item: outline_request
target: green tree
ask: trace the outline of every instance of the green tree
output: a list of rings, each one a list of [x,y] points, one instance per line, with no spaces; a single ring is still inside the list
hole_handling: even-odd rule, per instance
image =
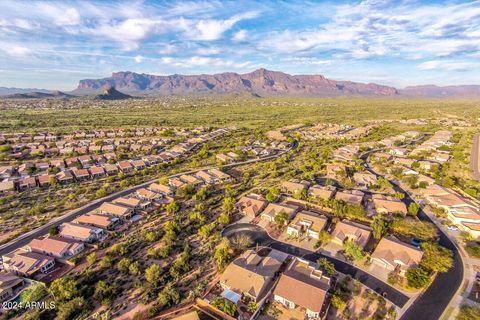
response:
[[[227,212],[223,212],[223,213],[219,215],[218,220],[218,221],[221,225],[225,225],[224,226],[229,224],[230,222],[230,217],[228,213]]]
[[[118,262],[117,267],[117,269],[121,272],[128,273],[131,264],[131,260],[127,258],[123,258]]]
[[[178,291],[174,288],[172,284],[168,283],[165,287],[159,294],[158,297],[158,301],[162,307],[165,307],[173,305],[177,305],[180,301],[180,295]]]
[[[177,202],[173,201],[172,201],[166,205],[165,208],[166,212],[172,215],[176,213],[180,210],[180,206]]]
[[[213,306],[231,316],[233,316],[235,313],[237,309],[237,305],[232,302],[222,298],[219,297],[215,297],[212,303]]]
[[[202,201],[206,200],[208,196],[208,192],[206,188],[204,187],[203,187],[199,189],[198,190],[195,195],[195,199]]]
[[[214,226],[212,224],[208,224],[199,228],[198,233],[204,240],[208,239],[212,231]]]
[[[115,286],[108,284],[105,280],[101,280],[96,283],[93,297],[98,300],[103,301],[104,299],[108,299],[112,297],[115,293],[116,289]]]
[[[378,240],[382,238],[387,232],[388,229],[388,225],[383,216],[383,215],[378,214],[380,215],[375,216],[372,221],[371,224],[372,231],[374,239]]]
[[[451,251],[435,243],[431,242],[424,242],[420,244],[423,251],[423,256],[420,265],[426,269],[432,272],[447,272],[453,265],[453,255]]]
[[[227,196],[229,197],[225,197],[223,202],[222,207],[224,213],[229,214],[233,211],[235,204],[236,203],[235,198],[231,197]]]
[[[112,266],[113,262],[112,256],[106,255],[100,260],[100,266],[103,268],[108,268]]]
[[[214,259],[217,265],[221,270],[228,264],[230,256],[230,243],[228,239],[227,238],[223,238],[216,250],[214,254]]]
[[[281,225],[285,225],[288,221],[289,215],[283,210],[276,215],[275,214],[274,220],[276,224]]]
[[[103,188],[98,189],[95,194],[96,198],[102,198],[108,195],[108,192],[106,188],[102,187]]]
[[[325,258],[321,258],[317,260],[317,264],[321,270],[325,271],[329,276],[333,276],[336,272],[336,270],[333,264],[327,259]]]
[[[49,228],[48,233],[50,236],[54,236],[58,234],[59,232],[59,231],[57,226],[53,226]]]
[[[318,238],[318,245],[321,246],[328,244],[332,239],[332,235],[326,231],[324,230],[323,230],[319,233]]]
[[[75,316],[86,309],[85,301],[83,297],[78,297],[64,303],[61,303],[58,307],[55,320],[62,320],[75,319]]]
[[[145,234],[145,239],[149,242],[155,242],[158,238],[158,233],[154,231],[150,231]]]
[[[426,271],[422,268],[409,268],[406,273],[406,276],[408,284],[411,287],[418,289],[425,287],[430,281],[430,277],[427,271]]]
[[[275,187],[271,187],[266,195],[266,200],[271,203],[276,201],[280,193],[279,189]]]
[[[56,301],[62,302],[70,300],[74,298],[78,293],[77,285],[76,281],[72,278],[68,276],[54,280],[49,287],[49,291],[52,295]]]
[[[363,259],[364,255],[364,253],[362,249],[353,241],[349,239],[344,244],[345,255],[352,260],[355,261]]]
[[[131,263],[129,267],[129,273],[132,275],[136,275],[140,274],[140,265],[138,261],[134,261],[136,262]]]
[[[331,303],[337,310],[341,311],[345,308],[346,304],[343,300],[338,294],[334,294],[331,299]]]
[[[96,252],[93,252],[89,254],[86,258],[87,262],[89,265],[93,265],[96,262],[97,256]]]
[[[415,202],[411,202],[409,205],[408,210],[408,214],[412,216],[417,216],[419,209],[419,205]]]
[[[145,278],[149,285],[154,288],[157,288],[160,284],[162,274],[162,270],[160,266],[156,264],[151,264],[145,271]]]

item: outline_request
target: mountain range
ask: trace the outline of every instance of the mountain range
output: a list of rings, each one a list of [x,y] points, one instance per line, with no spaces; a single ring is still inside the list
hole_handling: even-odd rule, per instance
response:
[[[98,79],[88,79],[80,80],[77,88],[67,94],[39,89],[0,88],[0,95],[11,94],[6,98],[18,98],[69,97],[69,95],[89,96],[96,99],[111,100],[133,98],[125,93],[133,94],[137,96],[152,95],[228,94],[235,94],[248,95],[256,97],[261,96],[366,96],[447,98],[480,98],[480,85],[438,86],[433,85],[411,86],[402,89],[374,83],[362,83],[350,81],[341,81],[329,79],[321,75],[292,75],[282,72],[266,70],[262,68],[249,73],[241,74],[229,72],[217,74],[185,75],[178,74],[166,76],[134,73],[129,71],[112,73],[110,77]]]
[[[357,96],[380,96],[437,97],[461,97],[476,98],[480,97],[480,85],[451,86],[441,87],[432,85],[422,86],[411,86],[404,89],[399,89],[389,86],[372,83],[367,84],[349,81],[340,81],[328,79],[321,75],[292,75],[281,72],[259,69],[245,74],[230,73],[191,75],[176,75],[162,76],[129,72],[117,72],[106,78],[80,80],[77,88],[74,92],[92,91],[100,89],[106,85],[111,86],[125,92],[168,95],[199,94],[209,93],[216,94],[233,94],[248,93],[255,96],[336,96],[342,95]]]
[[[75,96],[59,91],[53,91],[41,90],[39,91],[35,91],[23,93],[15,93],[3,95],[2,97],[8,99],[33,99],[54,98],[71,98]]]

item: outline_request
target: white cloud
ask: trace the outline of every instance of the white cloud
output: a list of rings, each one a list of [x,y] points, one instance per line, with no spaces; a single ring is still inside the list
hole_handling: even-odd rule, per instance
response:
[[[142,56],[140,55],[136,55],[134,59],[136,63],[140,63],[144,61],[146,59]]]
[[[199,55],[215,55],[220,53],[222,51],[218,48],[214,47],[207,47],[203,48],[200,48],[196,50],[196,53]]]
[[[257,37],[257,49],[267,52],[291,53],[308,52],[313,54],[328,51],[336,52],[336,56],[363,59],[378,56],[398,56],[409,59],[418,59],[435,56],[439,57],[466,52],[480,51],[480,2],[472,2],[461,4],[450,3],[439,5],[428,4],[424,5],[408,1],[397,2],[367,1],[359,4],[338,5],[333,8],[333,14],[329,21],[315,29],[305,30],[287,30],[272,32],[266,36]]]
[[[293,62],[297,64],[308,65],[330,65],[334,61],[330,60],[321,59],[314,57],[290,57],[292,58],[288,58],[284,59],[284,61],[291,62]]]
[[[474,67],[475,66],[471,63],[462,61],[444,60],[430,60],[432,61],[427,61],[422,63],[418,65],[418,69],[423,70],[436,70],[457,71],[466,71]]]
[[[236,69],[242,69],[253,66],[250,61],[241,62],[237,62],[230,60],[225,60],[220,58],[208,57],[197,56],[193,56],[189,58],[184,58],[164,57],[161,59],[163,63],[176,67],[189,69],[189,68],[209,66],[210,67],[226,67]]]
[[[232,38],[232,41],[236,42],[240,42],[245,40],[247,35],[247,31],[243,29],[234,34]]]
[[[194,24],[193,28],[190,29],[185,32],[185,35],[188,39],[206,41],[211,41],[219,39],[225,32],[233,27],[237,23],[242,20],[255,18],[259,14],[256,12],[246,12],[246,13],[237,15],[225,20],[211,19],[203,20],[203,19]]]
[[[0,51],[4,52],[7,55],[14,58],[18,58],[25,57],[29,56],[33,54],[32,50],[24,46],[14,43],[8,43],[0,42]]]
[[[70,26],[79,24],[81,19],[80,15],[77,9],[73,7],[68,7],[67,5],[63,5],[59,3],[54,4],[44,3],[38,3],[36,9],[45,16],[51,18],[56,25],[61,26]]]
[[[167,44],[159,46],[161,47],[159,51],[160,54],[164,54],[166,55],[176,53],[178,50],[177,46],[174,44]]]

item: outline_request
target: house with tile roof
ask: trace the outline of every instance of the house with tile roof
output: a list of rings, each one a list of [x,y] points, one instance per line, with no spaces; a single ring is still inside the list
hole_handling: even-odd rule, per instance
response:
[[[61,224],[58,228],[59,232],[59,236],[69,239],[90,243],[94,242],[101,238],[106,232],[102,229],[97,227],[93,227],[85,225],[68,222]]]
[[[225,270],[220,277],[220,284],[224,290],[228,290],[240,295],[245,295],[251,298],[253,301],[258,302],[265,296],[268,285],[271,284],[276,272],[278,272],[283,262],[272,255],[262,256],[252,250],[247,250],[238,258],[233,261]]]
[[[372,262],[374,265],[391,271],[398,270],[402,276],[404,275],[407,269],[411,267],[416,267],[420,264],[423,254],[421,250],[411,245],[402,242],[395,238],[386,237],[381,239],[371,256]]]
[[[131,217],[134,213],[134,209],[132,207],[128,207],[124,205],[121,205],[117,203],[107,202],[103,202],[99,208],[97,210],[98,213],[105,215],[115,216],[122,219],[127,219]]]
[[[245,215],[254,218],[261,213],[268,203],[262,196],[255,194],[251,194],[247,196],[244,196],[235,204],[234,209]]]
[[[53,257],[38,253],[34,252],[30,252],[23,249],[18,249],[14,251],[2,256],[3,268],[8,272],[12,272],[16,274],[28,277],[31,277],[38,273],[46,273],[50,271],[55,265],[55,260]]]
[[[327,292],[330,287],[330,278],[327,276],[312,263],[302,259],[296,258],[291,263],[285,272],[281,276],[273,292],[274,300],[287,308],[292,309],[299,307],[303,308],[307,319],[319,319],[324,304],[326,299]]]
[[[299,207],[297,206],[287,204],[279,203],[269,203],[266,208],[262,211],[261,216],[261,218],[270,222],[274,222],[276,217],[279,213],[284,212],[286,213],[288,218],[287,220],[291,220],[295,215],[299,209]]]
[[[332,241],[340,245],[342,245],[348,240],[352,241],[361,248],[364,249],[370,239],[372,235],[372,230],[371,228],[358,223],[353,222],[346,220],[342,220],[337,223],[331,233],[332,237]]]
[[[90,214],[85,214],[78,217],[75,220],[76,223],[88,225],[101,228],[104,229],[110,230],[114,229],[115,226],[120,223],[120,218],[92,213],[88,213]]]
[[[327,223],[328,219],[324,216],[313,212],[303,210],[298,213],[293,220],[287,227],[287,234],[291,236],[303,236],[303,235],[317,239],[320,233],[325,227]]]
[[[62,259],[67,259],[76,255],[83,251],[85,247],[83,243],[78,241],[66,238],[55,236],[49,236],[51,237],[46,237],[34,239],[28,243],[25,247],[27,251],[34,252],[51,256]]]

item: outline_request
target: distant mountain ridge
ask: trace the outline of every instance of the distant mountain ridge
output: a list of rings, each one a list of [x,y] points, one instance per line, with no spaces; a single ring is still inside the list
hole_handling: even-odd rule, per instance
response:
[[[37,92],[46,93],[50,93],[52,92],[51,90],[32,88],[25,88],[5,87],[0,87],[0,95],[8,95],[20,93],[21,94],[26,93]]]
[[[20,93],[16,93],[12,94],[4,95],[1,97],[8,99],[33,99],[52,98],[70,98],[75,96],[71,95],[70,95],[60,91],[52,91],[48,93],[35,91],[34,92]]]
[[[281,72],[259,69],[250,73],[242,74],[229,72],[217,74],[185,75],[178,74],[166,76],[134,73],[129,71],[112,73],[110,77],[99,79],[90,79],[80,80],[77,89],[67,93],[42,89],[28,89],[0,87],[0,94],[1,98],[21,99],[70,97],[81,96],[104,100],[116,100],[134,98],[125,93],[140,95],[178,95],[201,94],[223,94],[248,97],[279,96],[366,96],[445,98],[480,98],[480,85],[472,85],[442,86],[430,85],[410,86],[403,89],[372,83],[364,83],[332,80],[320,75],[292,75]],[[106,92],[100,93],[105,87],[113,89],[110,93]]]
[[[449,86],[444,86],[442,87],[434,85],[425,85],[421,86],[409,86],[399,92],[405,96],[411,96],[434,97],[458,97],[473,98],[480,97],[480,85],[471,85]]]
[[[97,90],[106,85],[111,86],[126,92],[154,93],[166,95],[175,94],[179,95],[186,94],[206,93],[223,94],[230,94],[249,93],[253,95],[268,96],[282,95],[305,96],[353,95],[378,96],[395,96],[399,94],[396,88],[371,83],[367,84],[348,81],[337,81],[328,79],[321,75],[291,75],[281,72],[271,71],[264,69],[260,69],[244,74],[230,73],[191,75],[180,75],[160,76],[127,72],[114,72],[111,77],[100,79],[86,79],[80,81],[76,91],[90,90]]]

